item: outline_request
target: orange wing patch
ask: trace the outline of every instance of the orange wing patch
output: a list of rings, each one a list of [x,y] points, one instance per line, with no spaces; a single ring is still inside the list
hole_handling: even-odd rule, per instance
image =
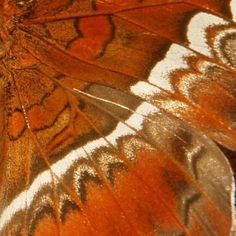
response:
[[[20,111],[16,111],[9,117],[8,126],[8,132],[11,139],[17,139],[22,134],[26,127],[26,124],[24,114]]]
[[[100,16],[96,17],[88,18],[83,18],[79,20],[77,28],[81,33],[82,34],[81,38],[77,39],[76,39],[70,43],[69,48],[69,52],[70,50],[73,54],[78,55],[83,58],[89,60],[94,59],[97,57],[101,56],[101,54],[103,54],[107,44],[112,38],[113,31],[112,24],[108,17]]]

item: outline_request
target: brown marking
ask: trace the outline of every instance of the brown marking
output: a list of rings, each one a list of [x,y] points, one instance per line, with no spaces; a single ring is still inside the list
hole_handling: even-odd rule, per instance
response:
[[[64,92],[60,89],[56,89],[51,95],[44,100],[43,105],[36,105],[31,108],[28,113],[29,119],[32,129],[37,130],[38,130],[42,129],[46,127],[50,127],[55,121],[60,113],[64,110],[67,103],[67,97],[66,97]]]

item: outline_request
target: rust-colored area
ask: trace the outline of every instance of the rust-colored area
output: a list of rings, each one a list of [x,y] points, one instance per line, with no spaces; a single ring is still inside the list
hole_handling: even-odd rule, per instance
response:
[[[51,126],[60,113],[64,110],[67,103],[67,98],[62,90],[58,89],[54,91],[53,91],[51,95],[46,98],[44,100],[42,105],[35,105],[28,111],[29,121],[32,127],[32,129],[38,130],[47,127]]]
[[[81,31],[81,36],[70,43],[69,47],[69,51],[70,51],[77,56],[86,59],[94,59],[103,53],[106,48],[107,44],[112,38],[113,31],[111,22],[110,22],[108,17],[100,16],[96,17],[94,17],[86,19],[86,18],[79,20],[78,24],[78,28],[79,34]],[[97,35],[96,40],[94,40],[94,35]]]
[[[14,139],[19,138],[22,134],[25,128],[26,128],[26,124],[25,119],[23,112],[17,111],[16,111],[9,117],[8,126],[9,132],[8,130],[10,137],[12,137]]]
[[[235,49],[234,45],[235,35],[230,33],[235,31],[231,0],[92,0],[0,0],[0,121],[0,235],[48,236],[119,235],[148,235],[229,236],[232,222],[233,173],[225,157],[214,143],[219,143],[224,153],[229,156],[235,168],[236,133],[235,92]],[[192,45],[189,28],[198,23],[189,24],[195,15],[204,11],[204,22],[196,34],[205,44]],[[153,75],[155,67],[158,73]]]

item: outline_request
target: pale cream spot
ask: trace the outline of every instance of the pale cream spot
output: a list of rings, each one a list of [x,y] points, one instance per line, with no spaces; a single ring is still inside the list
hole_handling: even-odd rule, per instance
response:
[[[189,47],[194,50],[209,57],[213,57],[212,49],[211,48],[208,44],[207,35],[207,29],[216,25],[227,25],[230,23],[225,20],[216,16],[206,13],[202,12],[197,14],[193,17],[189,23],[187,32],[187,36],[189,43]]]
[[[232,17],[233,20],[236,21],[236,0],[231,0],[230,5]]]
[[[173,87],[171,83],[171,75],[174,71],[189,68],[189,66],[186,59],[191,56],[195,56],[195,54],[189,50],[183,47],[176,44],[172,44],[165,56],[165,58],[161,61],[156,64],[152,70],[148,79],[148,81],[152,84],[156,85],[158,87],[168,91],[173,92]]]

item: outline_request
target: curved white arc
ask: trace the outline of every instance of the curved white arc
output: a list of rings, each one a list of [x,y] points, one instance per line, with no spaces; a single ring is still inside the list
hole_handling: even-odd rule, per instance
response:
[[[230,23],[229,22],[217,16],[208,13],[202,12],[200,12],[193,16],[188,25],[187,33],[187,37],[189,42],[189,47],[194,50],[206,56],[211,57],[213,56],[212,50],[208,44],[207,39],[207,29],[216,25],[227,25]]]
[[[213,45],[214,45],[215,51],[220,59],[224,62],[227,66],[235,68],[235,67],[230,64],[226,58],[224,54],[221,50],[221,39],[222,39],[226,36],[227,38],[227,35],[231,35],[229,34],[235,35],[236,31],[236,28],[235,28],[231,27],[233,28],[228,28],[223,31],[222,31],[215,37]],[[233,54],[233,49],[232,52]]]
[[[155,65],[151,71],[150,76],[149,74],[148,82],[154,85],[158,86],[158,87],[170,92],[173,92],[173,87],[171,81],[171,74],[175,71],[189,68],[189,66],[187,60],[188,57],[195,56],[196,54],[190,50],[189,50],[182,46],[173,43],[170,47],[165,56],[162,60]],[[150,95],[153,91],[150,90],[150,85],[149,88],[150,93],[146,95]],[[140,94],[140,89],[137,89],[136,92]],[[132,90],[135,91],[134,87]]]
[[[41,189],[52,182],[52,178],[50,170],[46,170],[37,176],[33,182],[28,189],[22,192],[12,200],[10,204],[5,208],[0,216],[0,232],[4,227],[12,218],[16,213],[20,211],[25,209],[26,205],[21,203],[24,203],[27,198],[27,206],[31,205],[34,199],[34,198]],[[84,150],[86,149],[90,154],[100,147],[102,146],[106,146],[107,144],[103,137],[88,143],[82,147],[73,150],[62,159],[58,161],[51,166],[51,169],[59,178],[66,174],[66,173],[72,166],[74,162],[78,160],[83,158],[87,158],[87,154]],[[138,130],[142,129],[142,124],[145,118],[145,115],[158,112],[158,109],[151,105],[145,102],[144,102],[139,105],[135,111],[137,112],[130,116],[125,122],[132,127],[134,127]],[[117,146],[117,141],[121,136],[131,135],[136,132],[130,128],[122,122],[119,122],[114,130],[110,134],[105,137],[112,145]]]

